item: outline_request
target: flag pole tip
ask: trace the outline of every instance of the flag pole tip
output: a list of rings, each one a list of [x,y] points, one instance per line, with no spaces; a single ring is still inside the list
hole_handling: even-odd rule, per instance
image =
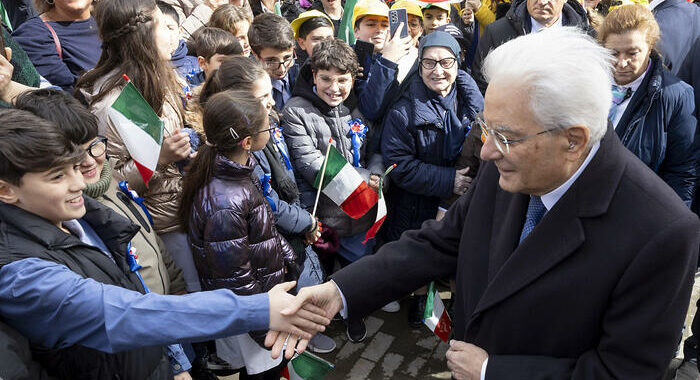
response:
[[[397,165],[395,162],[392,166],[393,168],[397,167]]]
[[[127,82],[130,81],[129,77],[125,74],[122,75],[123,77]]]
[[[333,142],[333,139],[331,138],[329,138],[329,144]]]

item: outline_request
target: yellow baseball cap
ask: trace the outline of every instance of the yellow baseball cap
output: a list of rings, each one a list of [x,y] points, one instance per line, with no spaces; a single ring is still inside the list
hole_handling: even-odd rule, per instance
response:
[[[370,15],[375,16],[380,16],[388,18],[389,7],[381,0],[359,0],[353,9],[352,26],[354,30],[356,21],[356,20],[362,17]]]
[[[391,7],[391,9],[406,9],[407,14],[416,16],[422,18],[422,11],[420,5],[413,1],[409,0],[397,0]]]
[[[298,34],[299,30],[304,23],[310,19],[318,17],[322,17],[327,19],[331,24],[331,28],[333,28],[333,23],[331,19],[324,13],[315,9],[313,10],[306,11],[300,14],[296,19],[291,22],[291,27],[293,30],[295,38],[298,38]]]
[[[451,4],[446,2],[441,2],[437,3],[429,3],[424,6],[423,9],[437,8],[440,9],[447,11],[449,16],[449,14],[451,10]]]

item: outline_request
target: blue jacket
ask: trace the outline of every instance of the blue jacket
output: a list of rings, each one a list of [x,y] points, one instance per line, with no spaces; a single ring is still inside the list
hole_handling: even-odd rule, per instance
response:
[[[659,25],[661,33],[661,39],[658,45],[658,50],[664,58],[664,62],[671,72],[676,76],[688,53],[693,45],[700,36],[700,9],[695,5],[683,0],[663,0],[653,11],[656,20]]]
[[[184,40],[180,40],[178,47],[172,54],[171,58],[171,62],[175,67],[178,74],[184,79],[185,79],[190,86],[197,86],[205,81],[204,73],[199,64],[195,56],[188,55],[188,50],[186,42]]]
[[[661,65],[661,59],[656,53],[652,53],[652,67],[640,86],[631,98],[630,102],[616,127],[616,131],[623,144],[655,172],[690,206],[697,177],[693,147],[696,127],[696,119],[694,115],[694,95],[691,87],[677,78]]]
[[[431,93],[424,84],[420,76],[414,76],[402,97],[388,112],[385,118],[381,149],[385,167],[396,163],[398,165],[390,174],[392,184],[387,195],[387,219],[384,233],[387,241],[396,240],[404,230],[419,228],[423,221],[435,217],[441,198],[447,198],[452,195],[455,175],[455,158],[444,158],[443,147],[446,136],[442,127],[445,111],[436,109],[430,102]],[[478,113],[482,111],[484,103],[483,98],[474,80],[467,74],[460,70],[456,81],[457,91],[457,112],[466,136],[468,126]]]

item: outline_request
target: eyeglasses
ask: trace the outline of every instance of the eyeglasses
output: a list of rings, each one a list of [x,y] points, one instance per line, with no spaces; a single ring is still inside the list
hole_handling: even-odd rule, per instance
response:
[[[510,145],[521,142],[534,137],[556,130],[557,128],[548,129],[540,132],[522,137],[522,138],[510,140],[505,136],[499,132],[493,129],[488,127],[483,119],[483,114],[476,115],[474,122],[481,128],[482,134],[482,140],[485,144],[486,138],[493,137],[494,144],[501,154],[506,154],[510,152]]]
[[[91,143],[86,150],[91,157],[96,158],[101,157],[106,151],[106,145],[107,139],[106,137],[98,136],[96,140]]]
[[[433,70],[437,66],[438,62],[443,69],[449,69],[456,63],[456,58],[451,57],[449,58],[444,58],[440,60],[436,60],[428,58],[424,58],[420,60],[420,63],[423,68],[427,70]]]
[[[271,134],[273,133],[276,128],[277,127],[273,124],[271,124],[270,127],[259,131],[251,134],[251,136],[267,132]]]
[[[283,66],[286,68],[292,65],[296,58],[296,53],[293,54],[293,55],[286,59],[282,61],[276,61],[269,59],[262,60],[261,64],[264,68],[269,69],[276,70]]]

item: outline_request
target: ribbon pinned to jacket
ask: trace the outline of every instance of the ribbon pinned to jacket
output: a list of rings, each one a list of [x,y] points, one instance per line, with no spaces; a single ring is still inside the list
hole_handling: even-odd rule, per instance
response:
[[[274,124],[275,128],[272,137],[273,137],[273,141],[284,161],[287,170],[292,170],[292,166],[284,139],[282,132],[282,127],[275,123]]]
[[[368,131],[368,127],[362,123],[362,122],[359,118],[348,121],[350,128],[348,134],[352,141],[353,157],[353,167],[360,167],[360,150],[362,143],[365,138]]]
[[[264,173],[264,175],[260,178],[260,182],[263,190],[263,194],[267,200],[271,207],[272,211],[277,211],[277,208],[274,201],[271,197],[270,195],[271,191],[271,183],[270,185],[271,177],[271,173]]]
[[[127,262],[131,271],[134,272],[139,279],[144,289],[145,293],[149,293],[150,291],[146,285],[139,271],[142,267],[138,262],[138,257],[135,252],[130,242],[128,245]]]
[[[153,226],[153,221],[151,216],[144,204],[144,199],[138,196],[135,190],[130,189],[127,181],[120,181],[118,185],[121,191],[141,207],[148,219],[149,223]]]

